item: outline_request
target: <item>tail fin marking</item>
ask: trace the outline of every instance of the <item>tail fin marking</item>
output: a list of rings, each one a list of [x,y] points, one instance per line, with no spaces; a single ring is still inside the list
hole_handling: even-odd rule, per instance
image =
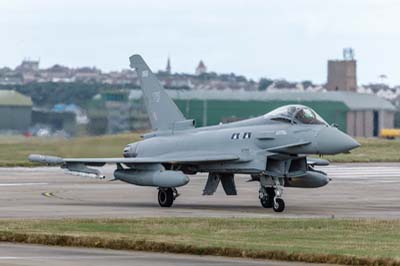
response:
[[[167,94],[157,78],[152,72],[140,55],[132,55],[130,58],[130,66],[135,69],[139,78],[143,94],[145,104],[150,120],[151,126],[153,131],[157,131],[172,130],[176,122],[185,120],[184,116],[173,101]]]

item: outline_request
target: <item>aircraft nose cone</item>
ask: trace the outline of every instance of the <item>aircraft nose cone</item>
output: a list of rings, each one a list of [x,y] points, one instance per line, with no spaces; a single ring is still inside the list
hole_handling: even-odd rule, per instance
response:
[[[321,129],[316,138],[317,146],[318,150],[320,154],[334,154],[347,152],[360,146],[360,144],[354,139],[336,128],[330,127],[326,127]]]

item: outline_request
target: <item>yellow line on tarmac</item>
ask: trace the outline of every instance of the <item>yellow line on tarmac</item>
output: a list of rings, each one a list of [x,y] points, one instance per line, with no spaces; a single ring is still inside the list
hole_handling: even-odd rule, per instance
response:
[[[57,199],[64,200],[78,200],[73,198],[64,197],[57,195],[59,193],[63,191],[57,191],[55,192],[45,192],[41,193],[41,195],[47,198]]]
[[[53,192],[44,192],[40,194],[42,195],[42,196],[50,198],[54,198],[55,196]]]

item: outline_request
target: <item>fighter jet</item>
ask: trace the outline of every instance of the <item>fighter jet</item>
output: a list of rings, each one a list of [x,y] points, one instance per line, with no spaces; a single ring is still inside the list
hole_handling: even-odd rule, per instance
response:
[[[251,181],[259,182],[260,186],[258,193],[262,207],[271,208],[276,212],[282,212],[285,208],[283,197],[283,187],[315,188],[327,185],[330,180],[326,173],[315,169],[315,166],[329,165],[328,160],[307,158],[307,155],[319,155],[345,153],[360,146],[358,142],[334,126],[327,123],[312,109],[302,105],[292,105],[284,106],[258,117],[236,122],[204,127],[195,127],[195,121],[184,117],[140,55],[132,55],[130,59],[130,66],[135,69],[141,84],[144,101],[149,116],[152,132],[142,135],[142,140],[125,146],[122,158],[64,158],[31,154],[29,160],[50,165],[59,165],[72,173],[100,178],[105,178],[97,168],[109,164],[115,164],[114,179],[140,186],[150,186],[158,188],[158,202],[161,207],[171,207],[178,194],[177,188],[186,185],[189,181],[188,175],[199,173],[209,173],[202,195],[212,195],[221,183],[226,195],[237,195],[234,175],[239,174],[249,175]]]

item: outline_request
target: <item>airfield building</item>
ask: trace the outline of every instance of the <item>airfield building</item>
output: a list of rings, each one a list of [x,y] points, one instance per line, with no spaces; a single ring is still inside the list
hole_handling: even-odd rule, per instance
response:
[[[354,50],[351,48],[344,48],[343,51],[343,60],[328,60],[328,74],[326,88],[332,91],[350,91],[357,92],[357,63],[354,57]]]
[[[351,91],[355,92],[357,90],[356,69],[356,60],[328,60],[328,78],[326,86],[328,90],[337,91]]]
[[[138,99],[135,101],[130,101],[129,98],[130,93],[126,90],[115,90],[113,91],[106,91],[101,94],[96,95],[89,104],[88,111],[88,116],[90,121],[88,125],[88,132],[93,135],[111,134],[150,128],[149,121],[142,102]]]
[[[22,133],[26,132],[29,128],[31,123],[32,103],[31,98],[12,90],[0,90],[0,131],[17,131]]]

